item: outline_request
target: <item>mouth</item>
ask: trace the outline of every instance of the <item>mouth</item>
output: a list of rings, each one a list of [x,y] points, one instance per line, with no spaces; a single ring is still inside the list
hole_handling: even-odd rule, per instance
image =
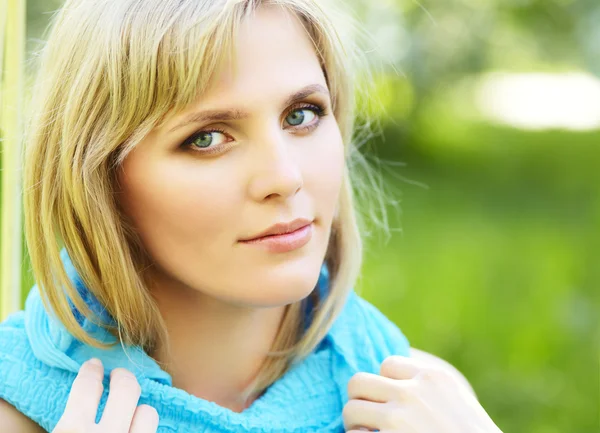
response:
[[[311,240],[314,228],[312,221],[295,230],[287,233],[268,235],[249,240],[241,241],[241,243],[246,245],[264,248],[269,252],[280,253],[289,252],[303,247]]]
[[[294,220],[289,222],[279,222],[273,225],[267,229],[256,235],[243,239],[241,241],[250,241],[255,240],[273,235],[280,235],[292,233],[312,223],[313,219],[302,218],[298,218]]]

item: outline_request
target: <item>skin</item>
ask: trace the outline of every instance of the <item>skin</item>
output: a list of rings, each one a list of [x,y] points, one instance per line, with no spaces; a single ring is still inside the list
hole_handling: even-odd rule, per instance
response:
[[[252,402],[240,400],[240,390],[252,380],[271,346],[280,325],[285,306],[306,298],[315,287],[326,251],[343,175],[344,157],[342,137],[331,107],[326,81],[313,45],[294,15],[272,7],[261,7],[255,15],[243,24],[236,49],[237,71],[226,64],[208,90],[191,106],[168,121],[163,128],[153,130],[125,160],[120,175],[119,202],[138,230],[148,253],[155,263],[151,271],[151,289],[170,333],[173,357],[167,358],[160,347],[153,355],[159,362],[166,362],[175,386],[235,411],[241,411]],[[275,223],[291,221],[299,217],[314,219],[312,238],[308,244],[292,252],[274,253],[253,245],[241,244],[238,240],[257,235]],[[237,109],[247,111],[249,116],[242,120],[196,123],[171,131],[189,114],[207,110]],[[289,96],[308,85],[323,86],[326,93],[317,92],[291,105],[283,105]],[[222,128],[224,133],[207,133],[185,148],[181,144],[198,131],[208,131],[215,127]],[[327,113],[321,118],[310,108],[296,106],[319,104]],[[216,152],[209,155],[198,152],[197,148]],[[303,131],[299,128],[316,124],[312,130]]]

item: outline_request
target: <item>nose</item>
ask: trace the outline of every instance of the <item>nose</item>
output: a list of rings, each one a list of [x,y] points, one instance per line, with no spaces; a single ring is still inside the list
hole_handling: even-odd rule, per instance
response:
[[[249,187],[251,197],[257,201],[278,198],[286,199],[296,194],[303,186],[303,179],[301,165],[302,158],[298,158],[297,152],[302,144],[297,138],[290,137],[286,131],[274,128],[268,134],[264,134],[258,143],[253,146],[250,158],[251,176]]]

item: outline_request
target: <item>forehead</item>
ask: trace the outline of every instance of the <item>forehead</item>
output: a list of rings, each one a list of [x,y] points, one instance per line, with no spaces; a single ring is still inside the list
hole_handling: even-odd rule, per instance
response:
[[[252,16],[247,17],[240,27],[233,45],[232,59],[224,56],[221,66],[212,78],[209,86],[201,98],[204,104],[222,103],[226,98],[228,103],[239,101],[259,101],[265,98],[282,98],[304,86],[317,83],[327,87],[315,47],[299,19],[294,13],[280,7],[272,6],[260,6]]]

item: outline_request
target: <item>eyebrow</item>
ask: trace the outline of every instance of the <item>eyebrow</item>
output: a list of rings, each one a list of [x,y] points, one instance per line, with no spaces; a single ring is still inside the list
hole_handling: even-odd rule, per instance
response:
[[[193,113],[185,117],[179,124],[172,128],[169,132],[173,132],[178,129],[193,123],[240,120],[246,119],[251,116],[249,113],[239,110],[209,110],[201,112]],[[330,96],[328,91],[322,84],[313,84],[306,86],[289,96],[284,103],[284,106],[286,106],[303,99],[315,93],[321,93]]]

